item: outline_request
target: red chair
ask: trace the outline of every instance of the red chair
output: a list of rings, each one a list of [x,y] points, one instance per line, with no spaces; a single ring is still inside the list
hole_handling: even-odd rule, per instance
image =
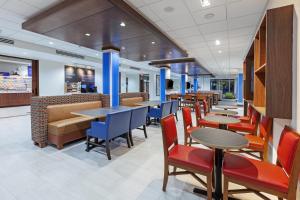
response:
[[[207,121],[203,119],[202,120],[201,111],[201,106],[199,102],[196,102],[194,106],[196,107],[194,108],[195,112],[197,125],[199,127],[204,127],[219,128],[219,124],[217,123]]]
[[[238,155],[230,154],[229,153],[225,155],[223,164],[224,184],[224,200],[228,200],[228,194],[247,192],[253,192],[264,199],[269,199],[259,192],[263,192],[278,196],[279,199],[296,200],[296,195],[297,185],[300,169],[300,135],[290,128],[286,126],[282,132],[277,151],[277,164],[275,165],[268,162],[256,160]],[[228,186],[229,182],[241,185],[248,189],[228,190]]]
[[[209,112],[209,106],[206,99],[204,99],[203,101],[203,105],[204,117],[205,115],[206,117]]]
[[[266,117],[268,116],[263,116],[259,124],[259,134],[258,136],[252,135],[245,135],[245,136],[249,142],[249,147],[247,148],[251,150],[249,151],[244,151],[247,153],[252,156],[256,157],[256,155],[252,153],[258,152],[260,154],[259,159],[266,161],[268,160],[268,149],[269,137],[271,133],[273,121],[272,118]]]
[[[166,191],[166,188],[168,180],[168,176],[173,175],[180,175],[189,174],[193,176],[197,180],[207,188],[207,193],[208,199],[212,199],[212,179],[214,155],[213,151],[199,148],[182,145],[178,144],[178,139],[177,134],[176,123],[173,115],[169,115],[161,120],[161,124],[163,140],[164,158],[164,170],[163,191]],[[207,177],[205,178],[207,179],[206,183],[200,178],[195,174],[200,174]],[[169,166],[174,166],[174,171],[170,173],[169,170]],[[186,171],[176,171],[177,167]]]
[[[235,131],[248,133],[256,135],[257,134],[257,130],[260,117],[260,113],[253,109],[251,119],[251,123],[239,122],[241,123],[232,124],[228,124],[228,130],[230,130]]]
[[[249,104],[248,107],[247,112],[247,116],[239,116],[238,119],[242,121],[240,122],[249,123],[251,122],[251,118],[253,110],[254,110],[252,106]]]
[[[196,143],[192,142],[192,138],[190,136],[192,131],[198,128],[199,127],[194,127],[192,121],[191,108],[187,107],[183,107],[182,109],[182,113],[184,126],[184,145],[187,145],[191,146],[191,144],[195,144]]]

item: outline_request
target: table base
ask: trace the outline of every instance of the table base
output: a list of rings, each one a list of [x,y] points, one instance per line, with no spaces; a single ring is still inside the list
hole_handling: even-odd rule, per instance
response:
[[[202,189],[196,188],[195,187],[193,191],[195,194],[199,194],[203,196],[207,196],[207,191]],[[240,200],[238,198],[230,197],[228,195],[228,200]],[[215,200],[216,198],[215,199],[215,194],[213,191],[212,196]],[[223,199],[223,194],[221,198]]]

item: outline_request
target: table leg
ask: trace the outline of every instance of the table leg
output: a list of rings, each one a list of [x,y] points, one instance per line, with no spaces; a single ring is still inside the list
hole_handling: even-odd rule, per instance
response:
[[[221,149],[215,149],[215,171],[214,169],[215,175],[215,192],[214,196],[216,200],[222,199],[222,168],[223,154],[223,150]]]

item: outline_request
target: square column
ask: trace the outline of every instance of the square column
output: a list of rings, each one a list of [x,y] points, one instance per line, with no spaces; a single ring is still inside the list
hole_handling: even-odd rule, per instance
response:
[[[181,74],[181,95],[185,95],[186,91],[186,74]]]
[[[194,88],[193,88],[195,93],[197,93],[198,89],[198,80],[195,76],[194,81]]]
[[[243,104],[243,74],[241,73],[240,72],[237,76],[237,95],[236,93],[237,103],[239,104]]]
[[[119,106],[119,55],[119,51],[112,49],[105,49],[107,50],[103,50],[103,74],[102,72],[103,78],[103,94],[111,96],[110,97],[110,106],[114,107],[115,106]]]
[[[160,68],[160,100],[162,101],[166,101],[166,68]]]

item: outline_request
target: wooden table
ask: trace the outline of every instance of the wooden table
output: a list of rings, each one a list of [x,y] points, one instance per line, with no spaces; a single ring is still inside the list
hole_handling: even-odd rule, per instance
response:
[[[236,106],[232,106],[224,105],[222,106],[221,104],[220,106],[216,106],[216,108],[227,110],[235,109],[239,108]]]
[[[203,145],[215,148],[215,170],[214,168],[215,176],[215,191],[213,194],[214,199],[218,200],[222,199],[223,194],[222,193],[222,166],[224,153],[223,150],[234,149],[240,149],[248,146],[248,140],[244,137],[240,135],[230,131],[226,130],[211,128],[199,128],[191,131],[191,137],[196,141]],[[207,191],[202,190],[195,187],[194,192],[207,195]],[[228,199],[233,199],[232,197]]]
[[[70,113],[75,115],[87,117],[94,119],[97,119],[106,117],[108,115],[106,114],[111,114],[117,112],[129,110],[133,109],[132,107],[122,106],[116,106],[118,107],[102,108],[92,109],[84,110],[73,112]]]
[[[238,114],[238,112],[237,111],[225,110],[217,109],[219,110],[215,109],[217,110],[211,110],[210,113],[215,114],[222,115],[233,116]]]

